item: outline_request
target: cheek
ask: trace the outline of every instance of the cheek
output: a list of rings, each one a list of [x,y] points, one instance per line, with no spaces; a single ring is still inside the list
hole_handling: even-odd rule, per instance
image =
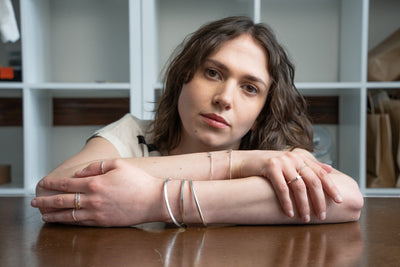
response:
[[[252,129],[255,127],[256,121],[260,113],[264,109],[262,108],[264,107],[259,105],[255,104],[251,106],[246,107],[248,108],[243,108],[240,113],[240,119],[243,125],[242,130],[243,131],[247,133],[247,131]]]

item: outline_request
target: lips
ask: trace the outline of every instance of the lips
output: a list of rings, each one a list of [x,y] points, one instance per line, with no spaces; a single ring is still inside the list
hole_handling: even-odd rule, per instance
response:
[[[211,113],[207,114],[202,114],[202,116],[205,122],[211,126],[217,128],[226,128],[230,126],[224,118],[214,113]]]

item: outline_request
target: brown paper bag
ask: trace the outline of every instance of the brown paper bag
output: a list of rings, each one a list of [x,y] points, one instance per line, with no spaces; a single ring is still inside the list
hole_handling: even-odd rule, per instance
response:
[[[11,165],[0,165],[0,185],[8,183],[11,181]]]
[[[373,81],[393,81],[400,80],[400,29],[398,29],[381,43],[370,51],[368,57],[368,80]]]
[[[386,111],[388,112],[390,118],[392,137],[392,149],[395,168],[395,180],[397,181],[396,186],[396,187],[400,187],[400,100],[396,99],[391,99],[382,103],[385,110]]]
[[[369,93],[368,95],[371,107],[371,113],[367,115],[367,187],[383,188],[384,187],[395,187],[395,175],[392,148],[392,140],[390,119],[389,115],[384,112],[383,106],[382,105],[379,113],[375,113],[375,110],[371,95]]]

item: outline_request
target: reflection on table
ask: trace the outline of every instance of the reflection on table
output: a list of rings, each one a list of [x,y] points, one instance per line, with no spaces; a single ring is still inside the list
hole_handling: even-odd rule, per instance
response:
[[[32,248],[37,256],[40,265],[51,265],[62,259],[65,266],[122,266],[126,265],[155,266],[308,266],[353,266],[359,258],[362,251],[363,243],[361,237],[359,223],[348,223],[344,224],[303,226],[241,227],[232,227],[175,229],[145,230],[130,228],[116,228],[108,229],[73,227],[58,225],[44,225],[40,231],[37,242]]]

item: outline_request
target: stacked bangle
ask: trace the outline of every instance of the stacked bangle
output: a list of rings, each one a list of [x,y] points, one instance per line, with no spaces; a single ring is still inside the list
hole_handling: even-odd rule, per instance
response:
[[[184,198],[184,189],[185,181],[187,180],[182,180],[181,184],[180,201],[180,208],[182,219],[182,223],[179,223],[174,216],[171,209],[168,198],[167,185],[170,179],[171,178],[167,178],[164,183],[163,191],[164,193],[164,199],[167,210],[170,217],[174,224],[179,227],[186,227],[185,220]],[[202,223],[206,228],[208,226],[207,225],[202,212],[196,193],[193,185],[193,181],[189,179],[189,186],[194,199],[197,210],[201,219]]]
[[[164,183],[164,200],[170,217],[172,221],[173,221],[175,225],[179,227],[183,227],[184,225],[177,222],[177,221],[173,215],[173,214],[170,207],[168,199],[167,186],[167,184],[170,179],[171,178],[167,178]]]
[[[180,198],[181,206],[182,225],[184,227],[186,227],[185,221],[185,217],[184,202],[184,188],[185,180],[182,180],[181,187],[181,194]]]
[[[198,201],[197,196],[194,189],[193,182],[194,181],[190,180],[189,183],[194,200],[198,211],[202,222],[205,227],[207,227],[207,224],[206,223],[203,215]]]

